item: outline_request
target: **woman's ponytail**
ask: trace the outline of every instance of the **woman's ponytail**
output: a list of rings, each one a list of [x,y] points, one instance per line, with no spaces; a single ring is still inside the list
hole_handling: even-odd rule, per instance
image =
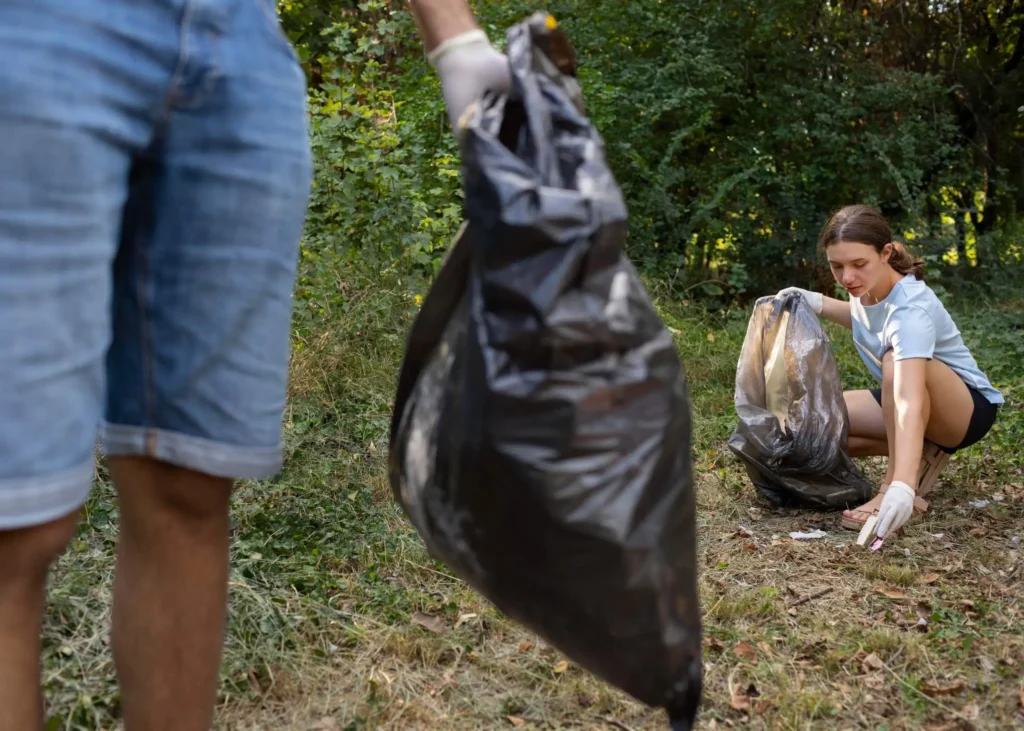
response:
[[[892,242],[892,253],[888,261],[889,264],[894,270],[903,275],[911,274],[920,281],[925,280],[924,259],[913,257],[902,242]]]

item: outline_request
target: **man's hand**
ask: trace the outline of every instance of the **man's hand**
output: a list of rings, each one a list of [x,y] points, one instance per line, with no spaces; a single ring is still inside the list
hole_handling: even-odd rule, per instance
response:
[[[487,91],[502,93],[509,91],[511,76],[507,57],[495,50],[482,30],[474,29],[449,38],[441,42],[428,56],[440,79],[450,122],[457,137],[460,136],[459,120],[471,104]]]
[[[458,122],[468,107],[486,91],[507,92],[510,86],[511,77],[507,58],[492,47],[487,37],[479,28],[466,0],[410,0],[410,6],[420,31],[430,62],[440,77],[449,119],[455,132],[459,136]]]

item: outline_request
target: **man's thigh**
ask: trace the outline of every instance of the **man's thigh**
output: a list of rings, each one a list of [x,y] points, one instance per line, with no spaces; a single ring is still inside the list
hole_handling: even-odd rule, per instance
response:
[[[131,155],[146,144],[151,130],[147,118],[161,96],[173,67],[170,58],[155,47],[139,61],[136,51],[147,46],[138,33],[173,38],[173,26],[160,28],[167,16],[139,11],[129,1],[60,3],[55,0],[4,0],[0,5],[0,395],[0,530],[42,524],[74,511],[85,500],[93,474],[93,453],[105,390],[104,357],[110,338],[111,263],[115,252]]]
[[[134,168],[122,242],[114,272],[114,339],[108,360],[109,393],[104,441],[107,454],[118,456],[146,456],[199,472],[230,479],[270,477],[281,464],[281,420],[286,398],[293,285],[311,177],[304,76],[292,49],[276,24],[272,0],[209,0],[191,3],[182,36],[190,51],[170,94],[171,105],[159,128],[156,142]]]

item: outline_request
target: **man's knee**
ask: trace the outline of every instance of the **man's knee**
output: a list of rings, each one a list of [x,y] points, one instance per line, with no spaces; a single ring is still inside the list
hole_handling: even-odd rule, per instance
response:
[[[8,587],[16,583],[24,583],[30,588],[36,588],[44,582],[50,566],[66,547],[76,531],[79,514],[77,511],[51,522],[41,525],[9,531],[0,532],[0,584]]]
[[[141,458],[112,458],[110,462],[112,474],[118,490],[122,511],[122,525],[130,530],[134,529],[144,538],[147,534],[155,538],[154,531],[168,529],[199,533],[207,529],[219,531],[227,524],[230,500],[233,482],[176,467],[153,460]]]

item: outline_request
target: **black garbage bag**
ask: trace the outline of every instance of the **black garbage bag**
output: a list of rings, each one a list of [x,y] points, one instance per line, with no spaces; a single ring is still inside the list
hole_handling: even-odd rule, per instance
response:
[[[872,486],[847,453],[849,421],[841,383],[831,344],[816,315],[798,292],[777,298],[763,297],[756,302],[739,359],[736,376],[735,405],[739,422],[729,442],[730,450],[744,461],[749,477],[759,492],[776,506],[837,510],[862,504],[871,498]]]
[[[540,14],[507,31],[514,90],[509,98],[488,98],[465,118],[463,157],[467,218],[411,329],[396,395],[390,443],[390,477],[395,496],[431,552],[510,617],[529,627],[586,669],[651,706],[666,708],[679,729],[690,728],[699,703],[702,683],[701,621],[697,594],[695,501],[691,476],[691,426],[687,385],[678,354],[638,275],[623,252],[628,211],[606,162],[600,136],[582,112],[567,40]]]

